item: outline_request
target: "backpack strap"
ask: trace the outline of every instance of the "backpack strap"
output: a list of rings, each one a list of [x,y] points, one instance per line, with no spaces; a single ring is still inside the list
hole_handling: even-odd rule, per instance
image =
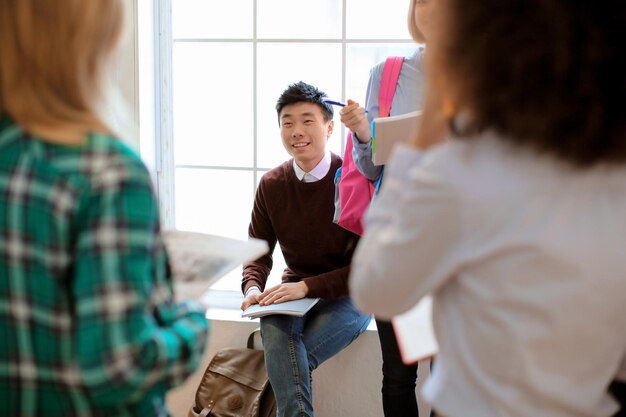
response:
[[[379,117],[387,117],[389,116],[392,103],[402,66],[404,61],[404,57],[398,56],[391,56],[386,59],[383,69],[379,94]]]

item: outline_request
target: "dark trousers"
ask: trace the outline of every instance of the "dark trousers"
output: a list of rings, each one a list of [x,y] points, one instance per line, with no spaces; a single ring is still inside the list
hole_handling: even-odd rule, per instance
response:
[[[417,417],[419,414],[415,392],[417,376],[417,365],[405,365],[402,361],[398,345],[391,322],[383,321],[377,319],[376,323],[381,347],[383,363],[382,370],[383,375],[382,388],[382,398],[384,417]]]
[[[626,382],[614,380],[609,387],[609,391],[620,404],[622,408],[612,417],[626,417]]]

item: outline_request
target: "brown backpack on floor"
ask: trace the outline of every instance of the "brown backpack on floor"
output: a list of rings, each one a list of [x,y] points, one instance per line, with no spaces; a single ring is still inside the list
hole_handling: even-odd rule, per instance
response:
[[[274,417],[276,413],[276,401],[267,374],[265,367],[263,350],[254,349],[254,336],[258,329],[249,335],[246,348],[223,348],[217,352],[206,369],[195,395],[195,404],[189,409],[188,417]]]

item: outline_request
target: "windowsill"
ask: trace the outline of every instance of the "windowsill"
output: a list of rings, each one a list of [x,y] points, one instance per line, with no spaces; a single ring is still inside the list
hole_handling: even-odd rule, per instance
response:
[[[208,320],[226,321],[233,322],[259,322],[259,319],[251,319],[241,317],[241,311],[240,307],[243,300],[243,295],[237,291],[217,290],[208,289],[204,293],[195,291],[195,294],[201,294],[200,297],[196,297],[203,305],[207,307],[206,316]],[[367,331],[376,331],[376,324],[373,319],[368,326]],[[190,293],[183,288],[180,288],[182,293]]]

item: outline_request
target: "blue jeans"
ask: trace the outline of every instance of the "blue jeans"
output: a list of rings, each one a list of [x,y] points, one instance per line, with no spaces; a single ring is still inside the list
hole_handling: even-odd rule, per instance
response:
[[[311,374],[319,365],[345,348],[367,328],[371,317],[363,314],[356,309],[348,297],[331,300],[321,300],[303,317],[296,317],[285,315],[272,315],[261,318],[260,324],[267,371],[277,402],[277,417],[313,417],[312,384]]]

